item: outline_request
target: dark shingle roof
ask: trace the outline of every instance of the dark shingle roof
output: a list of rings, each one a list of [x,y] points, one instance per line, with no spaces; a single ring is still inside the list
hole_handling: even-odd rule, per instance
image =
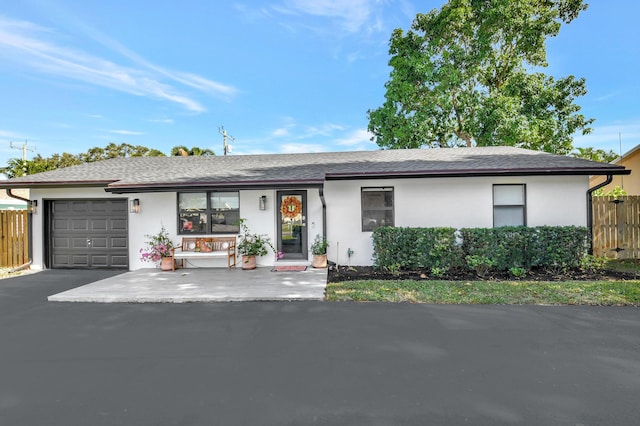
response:
[[[108,186],[107,191],[122,192],[210,186],[245,187],[304,185],[319,186],[327,179],[342,179],[421,176],[426,177],[460,176],[537,175],[586,175],[629,174],[625,167],[510,147],[483,147],[474,148],[391,150],[297,154],[275,154],[236,156],[174,157],[144,157],[118,158],[41,173],[0,182],[0,187],[76,186],[83,185]]]

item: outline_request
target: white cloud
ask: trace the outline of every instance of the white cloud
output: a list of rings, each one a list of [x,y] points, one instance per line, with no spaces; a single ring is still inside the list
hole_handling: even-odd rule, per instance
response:
[[[312,1],[304,0],[284,0],[279,4],[270,6],[273,11],[283,17],[294,17],[304,15],[310,15],[324,21],[319,24],[301,24],[300,20],[280,24],[289,28],[302,27],[306,30],[325,35],[340,36],[355,34],[364,35],[377,34],[381,33],[386,34],[390,31],[386,22],[390,14],[390,10],[399,9],[396,5],[391,9],[387,1],[371,0],[316,0]],[[406,6],[406,0],[400,0],[400,12],[404,14],[409,10]]]
[[[145,134],[144,132],[125,130],[109,130],[110,133],[118,134],[123,135],[143,135]]]
[[[9,131],[0,129],[0,138],[13,139],[21,139],[24,137],[23,136],[19,134],[12,131]]]
[[[370,140],[373,135],[365,129],[359,129],[352,132],[347,136],[336,140],[336,144],[342,146],[348,146],[352,147],[358,145],[376,145]]]
[[[371,2],[367,0],[351,0],[347,1],[341,0],[316,0],[312,1],[302,0],[289,0],[285,2],[285,7],[296,12],[338,20],[343,29],[350,33],[360,31],[367,21],[371,13]]]
[[[139,96],[143,96],[170,101],[180,105],[188,110],[199,113],[205,111],[205,107],[194,99],[180,93],[180,89],[162,80],[168,80],[220,98],[229,99],[238,92],[234,87],[209,80],[203,77],[190,73],[170,71],[147,61],[143,58],[120,44],[93,30],[87,28],[87,33],[95,40],[132,61],[137,67],[125,66],[84,52],[80,50],[59,45],[52,41],[51,31],[28,22],[8,19],[0,16],[0,53],[4,53],[9,60],[31,68],[32,70],[64,79],[71,79]]]
[[[279,128],[277,129],[276,129],[270,134],[274,137],[283,137],[288,135],[289,134],[289,130],[286,128]]]
[[[298,143],[286,143],[278,146],[280,153],[305,153],[322,152],[326,152],[328,149],[327,145],[316,144]]]
[[[169,124],[173,124],[175,121],[172,119],[152,119],[148,120],[148,121],[156,123]]]
[[[640,119],[634,119],[634,120],[615,122],[602,125],[594,125],[592,133],[585,135],[578,135],[574,137],[574,146],[579,147],[591,147],[599,149],[612,150],[619,154],[621,142],[622,144],[622,153],[628,151],[640,143]]]

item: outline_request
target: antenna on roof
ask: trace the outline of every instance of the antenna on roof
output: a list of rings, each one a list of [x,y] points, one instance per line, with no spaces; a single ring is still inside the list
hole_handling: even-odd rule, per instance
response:
[[[227,139],[232,140],[230,141],[235,141],[235,138],[227,134],[227,133],[223,126],[219,126],[219,132],[223,137],[223,151],[225,156],[232,151],[232,146],[227,144]]]

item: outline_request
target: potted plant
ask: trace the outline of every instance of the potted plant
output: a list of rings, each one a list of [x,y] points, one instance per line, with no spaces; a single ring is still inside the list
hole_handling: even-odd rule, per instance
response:
[[[316,235],[316,236],[311,246],[311,250],[313,255],[313,261],[312,266],[315,268],[325,268],[327,265],[327,252],[328,242],[324,236]]]
[[[140,257],[142,261],[156,262],[160,262],[160,270],[172,270],[172,264],[174,260],[172,256],[172,251],[174,245],[167,232],[164,226],[161,226],[161,230],[156,234],[150,235],[148,234],[144,236],[149,240],[146,241],[147,247],[140,249],[141,256]]]
[[[241,230],[237,247],[238,252],[242,255],[242,269],[256,269],[256,256],[263,256],[267,254],[270,248],[274,253],[276,252],[268,236],[251,233],[246,223],[246,219],[241,218],[239,223]]]

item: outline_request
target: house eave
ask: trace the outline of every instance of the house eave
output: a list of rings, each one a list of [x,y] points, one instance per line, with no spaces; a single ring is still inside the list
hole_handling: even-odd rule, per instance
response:
[[[201,191],[205,189],[232,190],[250,190],[290,188],[290,189],[309,188],[322,188],[324,180],[291,181],[283,180],[265,180],[260,182],[252,181],[200,182],[182,183],[161,183],[127,184],[112,184],[104,188],[106,192],[117,194],[136,193],[173,192],[192,192]]]
[[[587,176],[600,175],[629,175],[632,171],[621,168],[607,169],[600,168],[594,169],[586,169],[582,168],[576,169],[567,168],[565,169],[511,169],[471,170],[414,171],[406,172],[401,171],[389,172],[328,173],[326,173],[326,180],[344,180],[367,179],[408,178],[432,178],[455,177],[481,177],[504,176],[556,176],[579,175]]]

